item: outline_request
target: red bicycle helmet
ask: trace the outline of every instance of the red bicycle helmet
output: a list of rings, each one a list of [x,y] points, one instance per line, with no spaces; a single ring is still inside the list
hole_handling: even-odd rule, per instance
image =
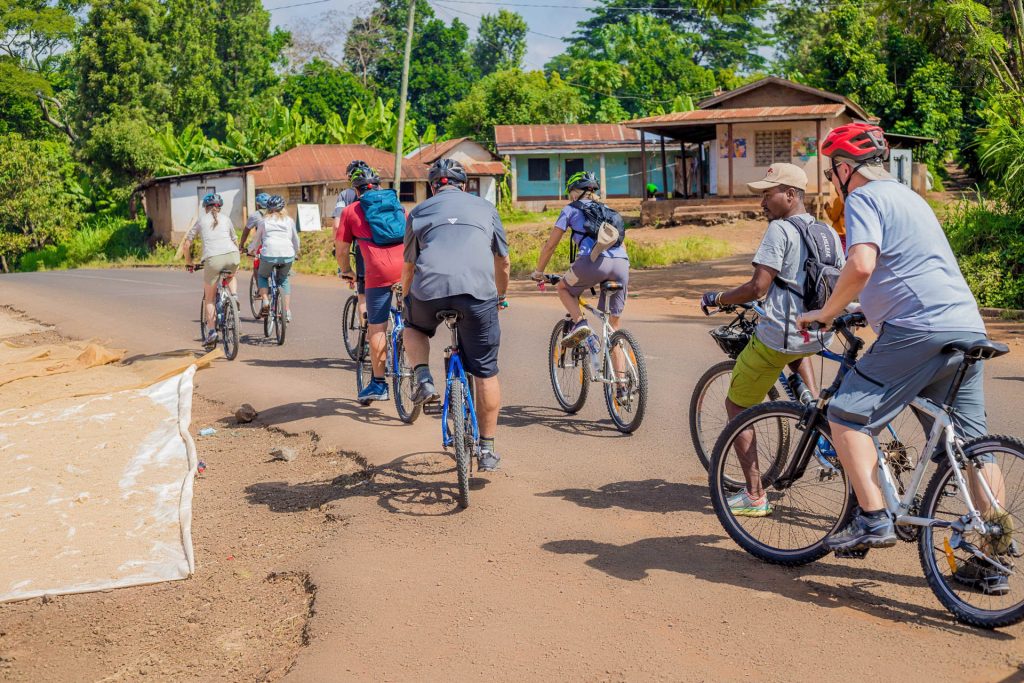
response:
[[[885,159],[889,151],[889,146],[885,138],[883,129],[877,125],[859,122],[836,127],[830,132],[820,146],[821,154],[830,158],[838,156],[861,162],[877,158]]]

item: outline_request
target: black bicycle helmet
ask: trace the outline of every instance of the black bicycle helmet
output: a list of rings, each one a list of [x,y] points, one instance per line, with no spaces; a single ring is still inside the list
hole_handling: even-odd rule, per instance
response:
[[[450,158],[442,158],[433,163],[428,172],[428,182],[433,187],[443,186],[451,184],[463,185],[466,181],[467,177],[464,167],[457,161]]]
[[[283,210],[285,206],[285,201],[283,197],[276,194],[269,197],[266,204],[268,210],[272,212],[278,212]]]
[[[368,166],[368,164],[361,160],[353,160],[347,165],[346,170],[346,175],[351,177],[352,173],[358,168],[362,166]]]
[[[350,180],[352,184],[357,190],[362,191],[371,186],[379,186],[381,181],[376,171],[367,165],[363,164],[353,170],[350,176]]]
[[[596,191],[600,189],[600,185],[594,174],[588,171],[581,171],[573,174],[568,178],[566,186],[566,194],[576,189],[591,190]]]

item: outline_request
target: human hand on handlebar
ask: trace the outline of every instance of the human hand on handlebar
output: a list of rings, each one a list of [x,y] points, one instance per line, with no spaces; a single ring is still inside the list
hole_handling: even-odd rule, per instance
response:
[[[195,264],[189,263],[185,265],[186,272],[193,273],[200,268],[202,267],[200,266]]]
[[[798,329],[802,330],[827,328],[831,327],[835,316],[825,315],[821,309],[809,311],[799,316],[798,315],[796,322]]]
[[[706,292],[702,297],[700,305],[701,310],[706,316],[710,316],[714,312],[709,309],[715,309],[719,308],[719,302],[722,292]]]
[[[530,278],[536,282],[544,282],[545,277],[544,271],[536,270],[531,273]]]

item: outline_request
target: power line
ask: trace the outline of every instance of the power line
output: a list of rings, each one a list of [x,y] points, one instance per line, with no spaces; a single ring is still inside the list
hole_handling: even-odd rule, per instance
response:
[[[272,12],[280,10],[315,5],[334,1],[332,0],[309,0],[311,1],[297,3],[293,4],[270,8],[267,8],[267,11]]]

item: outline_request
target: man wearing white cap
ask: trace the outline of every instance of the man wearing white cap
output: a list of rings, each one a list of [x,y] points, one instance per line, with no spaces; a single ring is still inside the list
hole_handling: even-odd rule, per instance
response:
[[[806,210],[804,200],[808,177],[801,167],[787,163],[776,163],[769,168],[764,179],[747,185],[749,192],[762,195],[761,206],[771,222],[753,259],[754,273],[747,283],[727,291],[704,293],[701,309],[709,315],[712,308],[764,299],[765,315],[761,316],[752,339],[737,358],[725,406],[729,419],[763,401],[782,370],[788,365],[797,372],[812,395],[817,392],[811,363],[803,359],[820,351],[830,341],[827,336],[806,341],[796,325],[796,318],[806,312],[802,295],[806,278],[804,265],[808,258],[807,235],[801,232],[811,231],[830,243],[837,267],[843,266],[839,237],[832,229],[816,221]],[[730,498],[729,502],[733,515],[761,517],[772,511],[762,486],[753,435],[751,431],[736,439],[736,448],[747,482],[747,488]]]

